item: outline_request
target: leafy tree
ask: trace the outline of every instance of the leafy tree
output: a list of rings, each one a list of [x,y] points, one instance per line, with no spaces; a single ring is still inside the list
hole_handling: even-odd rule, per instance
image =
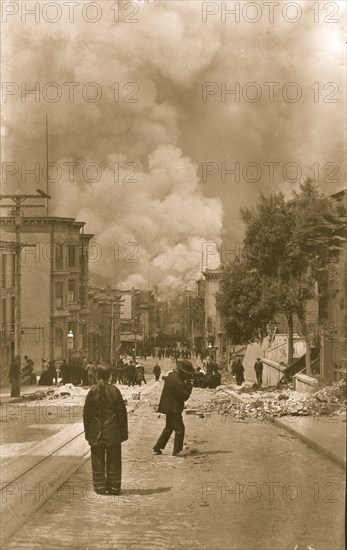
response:
[[[345,211],[334,200],[319,193],[317,187],[308,179],[301,187],[299,193],[294,193],[292,199],[286,200],[283,194],[277,193],[268,197],[261,195],[259,203],[255,209],[241,209],[241,216],[246,226],[244,245],[244,256],[242,264],[227,267],[222,282],[220,296],[221,309],[231,324],[233,319],[244,329],[263,332],[266,321],[271,319],[274,312],[285,312],[288,321],[289,333],[289,352],[288,363],[292,363],[293,335],[293,315],[297,314],[307,346],[306,363],[307,372],[311,374],[311,346],[309,329],[306,317],[307,302],[315,296],[317,282],[322,289],[325,280],[328,263],[327,259],[337,257],[342,242],[345,238]]]
[[[273,318],[273,305],[262,300],[262,280],[255,270],[250,270],[244,262],[240,264],[229,264],[225,269],[221,279],[220,290],[216,297],[217,301],[217,305],[223,317],[228,335],[233,338],[233,342],[235,343],[256,338],[260,339],[265,335],[267,322]]]
[[[346,211],[331,198],[321,194],[311,180],[307,179],[301,187],[299,193],[294,193],[292,199],[288,203],[288,207],[292,214],[293,224],[290,239],[286,248],[286,255],[282,264],[281,277],[288,283],[289,296],[299,320],[302,332],[305,338],[307,351],[306,356],[306,372],[311,375],[311,340],[306,315],[306,305],[308,300],[314,296],[314,289],[317,282],[320,294],[324,292],[330,260],[337,260],[342,243],[346,237]]]

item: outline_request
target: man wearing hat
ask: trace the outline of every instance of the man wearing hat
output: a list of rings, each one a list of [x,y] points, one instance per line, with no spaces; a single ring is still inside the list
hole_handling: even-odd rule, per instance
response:
[[[173,431],[175,432],[174,443],[173,456],[177,456],[182,451],[185,431],[185,427],[183,421],[182,414],[184,407],[184,402],[189,399],[193,386],[191,381],[194,377],[194,369],[192,364],[189,360],[177,361],[177,368],[169,374],[165,380],[164,386],[157,411],[166,415],[166,425],[153,449],[155,454],[162,454],[162,449],[164,449]]]

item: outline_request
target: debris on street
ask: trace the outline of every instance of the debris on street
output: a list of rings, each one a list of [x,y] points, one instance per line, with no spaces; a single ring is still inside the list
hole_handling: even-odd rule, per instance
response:
[[[274,417],[289,416],[300,416],[333,415],[346,416],[346,381],[345,377],[339,381],[323,388],[312,394],[300,393],[293,390],[291,385],[270,388],[246,387],[235,391],[233,386],[229,391],[225,386],[217,388],[217,395],[208,402],[203,404],[197,409],[188,409],[184,412],[190,415],[194,414],[202,418],[212,414],[225,415],[233,418],[237,421],[265,421],[270,420]]]
[[[45,390],[38,390],[32,393],[28,394],[23,394],[20,400],[27,401],[34,401],[46,399],[50,400],[55,399],[62,398],[70,396],[85,396],[89,390],[82,387],[76,386],[70,383],[61,386],[51,387]]]

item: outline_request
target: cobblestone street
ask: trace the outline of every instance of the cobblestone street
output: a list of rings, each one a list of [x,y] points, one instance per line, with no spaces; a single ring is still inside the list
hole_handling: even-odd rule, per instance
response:
[[[342,469],[323,458],[291,435],[270,423],[240,423],[214,415],[205,419],[192,415],[184,415],[186,427],[186,448],[183,457],[172,457],[172,440],[161,456],[152,455],[152,447],[164,424],[164,417],[159,418],[156,408],[163,382],[155,384],[151,381],[143,390],[139,406],[129,417],[129,439],[123,446],[123,491],[120,497],[96,495],[92,490],[90,458],[84,462],[75,474],[30,519],[7,543],[6,548],[27,550],[39,548],[50,550],[61,548],[81,550],[118,549],[156,549],[253,550],[288,550],[313,548],[317,550],[339,550],[343,549],[344,529],[343,505],[344,490]],[[213,397],[216,390],[194,389],[188,407],[196,405]],[[121,386],[124,395],[130,392]],[[167,361],[167,369],[173,366]]]

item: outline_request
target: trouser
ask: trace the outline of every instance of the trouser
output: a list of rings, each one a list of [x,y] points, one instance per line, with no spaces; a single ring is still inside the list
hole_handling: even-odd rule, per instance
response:
[[[260,385],[261,387],[262,383],[262,373],[256,373],[257,381],[259,386]]]
[[[182,414],[178,412],[172,412],[166,414],[166,424],[157,442],[154,447],[155,449],[160,450],[164,449],[166,445],[170,438],[173,431],[175,432],[173,453],[179,453],[183,448],[183,444],[185,431],[185,427],[183,421]]]
[[[237,373],[236,377],[236,381],[237,385],[242,385],[242,384],[244,380],[243,381],[243,376],[240,374],[239,376]]]
[[[120,442],[118,446],[106,447],[102,445],[91,446],[91,453],[92,469],[94,490],[98,493],[105,493],[106,490],[112,494],[119,494],[121,487],[121,446]]]

